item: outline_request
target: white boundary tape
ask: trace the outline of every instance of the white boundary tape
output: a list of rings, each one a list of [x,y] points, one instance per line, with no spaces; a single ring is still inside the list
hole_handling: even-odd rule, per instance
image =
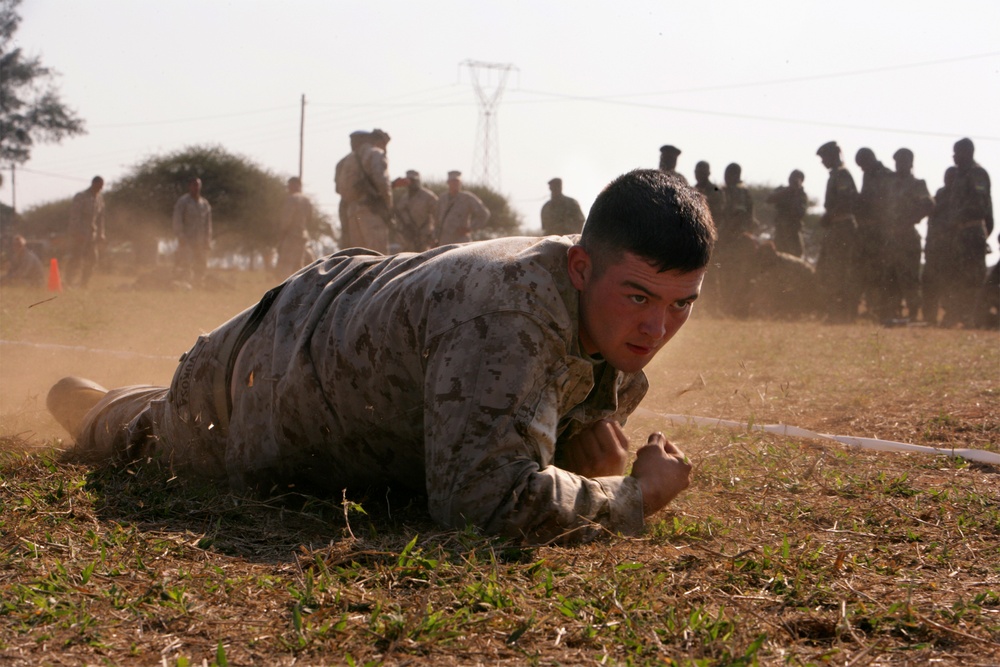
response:
[[[912,452],[937,455],[962,457],[967,460],[996,465],[1000,465],[1000,454],[982,450],[959,448],[951,449],[930,447],[877,439],[816,433],[802,428],[782,424],[760,425],[720,419],[674,414],[662,414],[640,407],[633,414],[664,419],[674,423],[710,427],[723,427],[735,429],[762,431],[784,436],[835,441],[844,444],[872,450],[885,451]]]

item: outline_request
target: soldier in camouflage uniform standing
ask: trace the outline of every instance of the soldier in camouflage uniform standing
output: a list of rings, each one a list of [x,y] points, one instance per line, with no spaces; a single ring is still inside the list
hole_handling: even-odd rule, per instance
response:
[[[901,302],[905,301],[908,319],[916,321],[921,308],[920,281],[921,253],[921,238],[915,226],[933,210],[934,204],[924,180],[916,179],[912,173],[914,158],[912,151],[903,147],[894,153],[895,167],[895,177],[892,183],[891,215],[886,233],[887,242],[884,253],[886,260],[887,317],[898,318],[902,316]]]
[[[965,327],[978,326],[977,307],[986,276],[987,239],[994,227],[990,176],[974,159],[974,144],[969,138],[963,138],[954,144],[954,161],[958,171],[953,188],[951,209],[953,216],[957,255],[957,271],[951,303],[946,309],[946,325],[960,324]]]
[[[360,188],[360,181],[359,166],[356,153],[367,140],[369,135],[367,131],[358,130],[351,133],[349,138],[350,142],[351,152],[341,159],[335,167],[335,188],[340,197],[338,209],[338,216],[341,227],[340,248],[354,247],[354,243],[350,236],[349,216],[348,212],[350,204],[361,199],[364,193]]]
[[[693,187],[704,197],[714,222],[718,226],[722,219],[725,202],[725,196],[723,190],[710,181],[711,172],[709,162],[699,160],[694,169],[696,183]],[[703,286],[701,299],[702,307],[715,314],[722,314],[724,310],[722,302],[722,289],[720,281],[721,273],[718,269],[721,242],[717,242],[715,251],[713,255],[713,270],[707,273]]]
[[[395,200],[395,216],[404,251],[421,252],[434,246],[437,224],[437,216],[438,196],[422,185],[420,173],[409,169],[406,173],[406,186],[404,192]]]
[[[381,129],[375,129],[363,139],[358,149],[352,153],[353,158],[344,165],[344,181],[353,181],[353,191],[348,198],[347,217],[348,237],[353,245],[384,253],[388,251],[389,234],[392,223],[392,189],[388,166],[386,149],[391,137]]]
[[[561,178],[553,178],[548,183],[551,196],[550,200],[544,204],[541,210],[541,220],[543,233],[547,235],[563,235],[580,233],[585,217],[577,200],[564,195],[562,191],[563,184]]]
[[[302,192],[302,183],[298,177],[291,177],[287,183],[288,194],[283,204],[279,225],[278,258],[275,269],[277,275],[281,280],[297,271],[310,261],[307,245],[309,238],[308,231],[312,221],[313,209],[309,200]]]
[[[470,192],[462,190],[461,171],[449,171],[447,182],[448,190],[439,197],[438,205],[439,237],[437,245],[445,245],[455,243],[466,243],[472,240],[471,232],[483,228],[492,214],[479,198]]]
[[[95,176],[89,188],[76,194],[72,200],[68,230],[68,235],[71,245],[66,267],[66,283],[86,288],[99,259],[99,246],[105,242],[105,206],[101,191],[104,185],[103,177]],[[78,274],[79,281],[75,282]]]
[[[178,243],[176,254],[176,269],[180,278],[198,286],[203,285],[213,235],[211,206],[207,200],[201,196],[202,182],[200,178],[194,177],[188,181],[189,192],[181,196],[176,202],[173,213],[173,227]]]
[[[89,456],[169,460],[179,472],[228,481],[234,489],[295,490],[341,496],[341,489],[390,488],[426,493],[430,515],[442,524],[459,529],[471,524],[485,531],[533,543],[588,541],[609,531],[636,535],[645,521],[687,486],[691,469],[680,451],[659,434],[650,434],[627,476],[628,444],[621,428],[649,386],[642,370],[687,320],[698,294],[715,235],[710,218],[698,194],[653,169],[619,176],[598,196],[581,237],[503,238],[387,257],[354,248],[331,255],[272,290],[256,305],[202,338],[183,357],[170,387],[139,386],[107,391],[90,381],[66,377],[51,389],[46,404]]]
[[[957,174],[957,167],[951,166],[944,172],[943,186],[937,190],[933,198],[934,206],[928,218],[927,231],[924,252],[924,268],[921,279],[924,321],[935,326],[940,320],[938,311],[949,303],[950,287],[953,278],[957,271],[957,253],[951,208],[951,200],[954,182]]]
[[[746,317],[749,313],[749,301],[746,297],[756,248],[754,236],[758,225],[755,215],[752,194],[741,180],[742,170],[740,164],[730,163],[724,173],[725,187],[723,187],[724,203],[722,214],[717,221],[719,240],[716,254],[722,303],[724,312],[739,317]]]
[[[830,172],[824,201],[825,211],[819,223],[825,232],[817,265],[817,278],[827,306],[827,318],[829,322],[844,323],[853,322],[857,315],[859,292],[856,281],[856,237],[857,225],[854,212],[858,193],[853,178],[843,163],[841,151],[835,141],[824,143],[817,151],[823,164]]]
[[[803,253],[802,231],[803,221],[808,209],[808,197],[803,189],[804,173],[797,169],[792,171],[789,177],[787,186],[778,187],[766,200],[775,207],[775,228],[774,245],[776,250],[798,257],[802,257]]]
[[[879,321],[891,320],[895,313],[887,288],[889,282],[887,248],[893,216],[893,185],[896,179],[892,171],[878,160],[870,147],[857,150],[855,162],[863,171],[862,187],[857,197],[854,211],[857,224],[857,278],[860,290],[864,297],[867,314]]]

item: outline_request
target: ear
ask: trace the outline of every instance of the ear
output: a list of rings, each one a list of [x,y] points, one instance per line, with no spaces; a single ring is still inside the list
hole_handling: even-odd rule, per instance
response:
[[[567,252],[569,278],[575,289],[582,291],[588,282],[592,274],[593,268],[592,260],[588,252],[581,245],[572,245]]]

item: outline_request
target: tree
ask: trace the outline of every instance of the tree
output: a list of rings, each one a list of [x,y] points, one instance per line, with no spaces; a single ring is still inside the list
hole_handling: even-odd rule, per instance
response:
[[[26,57],[20,48],[12,48],[12,40],[21,19],[16,10],[21,0],[0,0],[0,160],[17,163],[28,161],[34,142],[57,142],[67,137],[85,133],[83,121],[65,105],[51,83],[57,73],[42,65],[39,57]]]
[[[276,244],[280,212],[287,191],[284,179],[243,157],[229,153],[219,146],[194,146],[163,156],[152,157],[132,168],[105,197],[109,213],[109,235],[120,229],[123,235],[134,236],[141,233],[158,237],[172,237],[172,212],[177,199],[188,190],[188,183],[192,177],[199,177],[203,183],[202,194],[212,205],[213,227],[217,250],[223,253],[240,253],[252,258],[257,254],[265,254]],[[314,236],[332,231],[327,217],[314,207],[318,225],[311,232]]]

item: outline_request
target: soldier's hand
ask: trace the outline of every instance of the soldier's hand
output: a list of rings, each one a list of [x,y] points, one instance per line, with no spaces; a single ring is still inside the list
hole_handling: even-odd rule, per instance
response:
[[[607,476],[623,476],[628,459],[628,441],[617,422],[610,420],[600,420],[579,433],[566,444],[565,469],[585,477],[592,478]]]
[[[653,433],[649,437],[646,445],[639,449],[631,474],[639,481],[643,496],[643,512],[646,517],[663,508],[690,484],[692,467],[681,450],[672,444],[660,433]]]

